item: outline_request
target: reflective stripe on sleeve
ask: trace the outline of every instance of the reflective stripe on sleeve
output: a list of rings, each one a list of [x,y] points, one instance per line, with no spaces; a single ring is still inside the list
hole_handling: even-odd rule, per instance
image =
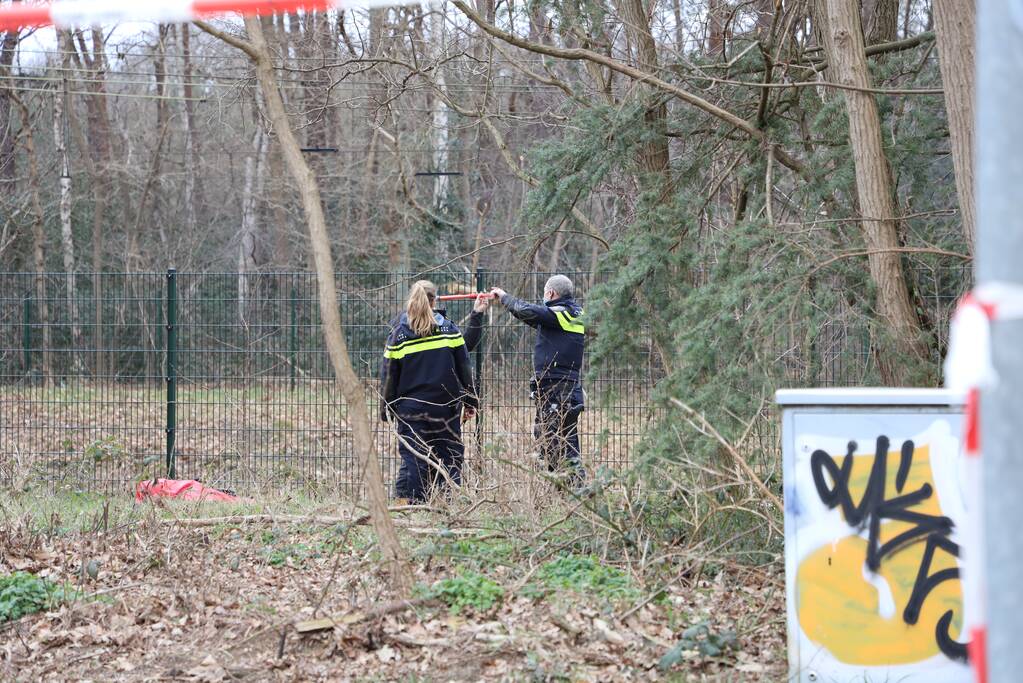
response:
[[[439,339],[455,339],[461,337],[461,333],[455,332],[453,333],[446,333],[408,339],[395,345],[390,345],[386,346],[386,349],[392,351],[396,351],[408,346],[428,341]]]
[[[464,338],[458,333],[451,335],[436,335],[407,341],[395,346],[386,348],[384,356],[389,359],[400,359],[414,353],[442,348],[456,348],[465,344]]]
[[[555,311],[558,322],[562,330],[573,333],[584,334],[585,330],[581,315],[578,317],[574,317],[563,311]]]

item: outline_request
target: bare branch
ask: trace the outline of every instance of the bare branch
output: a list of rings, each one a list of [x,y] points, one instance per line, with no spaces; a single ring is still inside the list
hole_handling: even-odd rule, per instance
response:
[[[638,82],[645,83],[672,95],[685,102],[737,128],[756,140],[764,141],[766,137],[765,133],[746,120],[694,94],[660,78],[605,55],[582,48],[564,48],[541,44],[522,38],[489,23],[462,0],[453,0],[453,4],[457,7],[471,20],[488,34],[510,44],[533,52],[563,59],[597,63],[624,75]],[[779,148],[776,155],[780,162],[794,171],[801,174],[806,172],[803,164]]]

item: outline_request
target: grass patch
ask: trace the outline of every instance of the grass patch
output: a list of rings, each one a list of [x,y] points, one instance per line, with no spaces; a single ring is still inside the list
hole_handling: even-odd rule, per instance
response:
[[[616,603],[626,601],[634,601],[642,597],[641,591],[633,583],[629,575],[620,569],[603,564],[594,556],[564,555],[544,564],[537,573],[533,581],[525,586],[522,591],[525,596],[537,599],[559,590],[566,590],[599,598],[607,602]]]
[[[457,614],[467,607],[479,612],[487,612],[502,602],[504,595],[504,589],[490,578],[476,572],[467,571],[438,581],[429,587],[419,589],[418,593],[425,598],[438,599],[448,605],[451,613]]]
[[[20,518],[31,531],[48,536],[102,530],[104,522],[110,528],[138,523],[149,518],[160,519],[226,517],[261,514],[306,515],[322,514],[326,508],[332,514],[342,514],[351,508],[351,502],[344,496],[320,499],[292,494],[276,494],[233,502],[162,499],[160,507],[147,502],[140,504],[135,502],[133,493],[125,492],[113,495],[75,491],[13,493],[0,490],[0,520]],[[211,527],[215,533],[223,533],[237,528],[236,524],[228,523]],[[275,537],[263,541],[264,545],[274,541]]]
[[[512,542],[505,539],[477,539],[473,538],[453,539],[440,538],[424,542],[416,551],[416,556],[421,558],[426,557],[444,558],[450,560],[453,565],[462,568],[485,572],[499,566],[514,567],[514,561],[521,553]]]
[[[18,571],[12,574],[0,577],[0,623],[17,620],[24,616],[45,610],[69,597],[64,587],[30,573]]]

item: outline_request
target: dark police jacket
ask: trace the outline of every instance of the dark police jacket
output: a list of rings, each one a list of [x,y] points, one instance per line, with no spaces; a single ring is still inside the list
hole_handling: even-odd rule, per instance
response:
[[[483,312],[471,311],[465,328],[462,332],[466,348],[469,353],[473,352],[479,344],[482,338]],[[393,319],[389,324],[390,329],[393,331],[400,321],[400,316]],[[434,312],[446,318],[447,312],[445,308],[435,308]]]
[[[463,333],[467,350],[470,352],[474,351],[479,344],[482,338],[483,312],[472,311],[469,316],[468,323]],[[439,314],[446,316],[445,309],[436,309]]]
[[[421,414],[449,414],[461,408],[460,404],[474,408],[479,407],[465,341],[457,326],[442,315],[435,312],[436,326],[431,334],[421,337],[409,327],[407,314],[403,313],[392,327],[386,346],[381,371],[381,388],[382,392],[381,417],[387,419],[388,410],[400,415]]]
[[[579,384],[585,341],[585,330],[582,317],[583,309],[571,298],[565,297],[544,305],[531,304],[506,293],[500,301],[514,317],[537,329],[537,335],[533,359],[535,378],[540,386],[555,384],[571,384],[574,392],[581,395]]]

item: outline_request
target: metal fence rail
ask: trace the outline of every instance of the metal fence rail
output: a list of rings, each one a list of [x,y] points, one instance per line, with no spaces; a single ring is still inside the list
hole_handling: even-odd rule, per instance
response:
[[[336,386],[322,340],[315,276],[305,273],[216,274],[171,272],[122,274],[0,273],[0,484],[30,479],[95,490],[122,490],[141,478],[168,473],[242,491],[260,488],[351,489],[360,479],[344,403]],[[527,457],[534,449],[532,434],[533,409],[528,394],[533,332],[495,306],[474,361],[482,391],[483,412],[467,436],[467,463],[476,476]],[[597,372],[587,386],[591,402],[579,426],[588,466],[619,468],[627,463],[630,448],[654,413],[647,397],[658,372],[649,354],[617,362]],[[376,402],[379,365],[390,320],[400,311],[414,274],[340,273],[338,287],[342,323],[352,361]],[[496,283],[535,299],[548,272],[431,273],[442,292],[475,291]],[[399,461],[390,425],[380,423],[376,434],[385,474],[393,479]],[[600,280],[600,273],[569,273],[583,295]],[[471,301],[449,302],[448,317],[462,323],[471,309]]]
[[[31,480],[96,490],[121,490],[141,478],[169,473],[243,491],[263,488],[352,489],[361,479],[344,405],[323,346],[315,277],[308,273],[137,273],[67,274],[0,273],[0,486]],[[484,405],[480,417],[466,435],[467,479],[477,484],[514,485],[516,472],[533,454],[533,408],[528,393],[534,332],[494,305],[474,363]],[[649,394],[661,374],[655,353],[616,358],[587,374],[588,407],[579,424],[585,461],[590,469],[625,467],[647,424],[658,415]],[[791,386],[837,386],[862,384],[872,371],[871,336],[862,323],[839,310],[807,339],[805,329],[778,329],[769,345],[785,383]],[[343,329],[353,363],[376,405],[379,363],[391,319],[399,313],[415,273],[339,273],[337,283]],[[429,273],[443,294],[480,291],[494,284],[535,300],[549,272]],[[920,286],[922,301],[941,330],[967,277],[944,268]],[[377,448],[385,474],[393,479],[399,461],[390,424],[376,423]],[[762,465],[769,470],[776,464],[777,432],[767,414],[759,427]],[[583,299],[605,277],[601,273],[569,272]],[[471,308],[471,301],[448,302],[448,317],[463,324]]]

